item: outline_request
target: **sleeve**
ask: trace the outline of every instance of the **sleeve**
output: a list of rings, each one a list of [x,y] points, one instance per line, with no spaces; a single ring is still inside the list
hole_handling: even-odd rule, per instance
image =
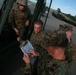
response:
[[[72,59],[75,60],[76,60],[76,45],[73,43],[71,43],[72,51],[71,49],[72,53]]]
[[[14,9],[12,9],[9,14],[9,23],[11,24],[12,28],[16,28],[15,25],[15,20],[14,13]]]
[[[32,73],[32,65],[30,64],[26,64],[25,66],[21,68],[25,75],[31,75]]]

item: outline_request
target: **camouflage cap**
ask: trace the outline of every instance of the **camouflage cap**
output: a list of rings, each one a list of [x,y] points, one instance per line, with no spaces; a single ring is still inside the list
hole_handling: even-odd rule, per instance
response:
[[[45,37],[44,35],[43,39],[41,43],[41,46],[45,48],[51,46],[58,46],[63,47],[67,46],[68,42],[68,40],[65,33],[64,32],[56,31],[52,31],[54,32],[49,32],[45,33]]]
[[[27,6],[27,0],[17,0],[16,2],[24,6]]]
[[[65,31],[73,31],[73,27],[69,25],[67,25],[63,24],[65,25],[60,25],[59,28],[59,30],[67,32]]]

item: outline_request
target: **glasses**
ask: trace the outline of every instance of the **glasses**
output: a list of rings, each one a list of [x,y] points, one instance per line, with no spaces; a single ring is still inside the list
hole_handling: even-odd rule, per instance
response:
[[[21,6],[26,7],[26,6],[19,4],[19,6]]]

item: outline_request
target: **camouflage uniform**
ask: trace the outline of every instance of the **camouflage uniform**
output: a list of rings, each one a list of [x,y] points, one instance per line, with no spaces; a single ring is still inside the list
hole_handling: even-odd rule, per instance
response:
[[[27,27],[25,25],[26,21],[30,19],[30,14],[32,13],[29,12],[29,8],[26,6],[24,11],[20,11],[18,7],[18,5],[15,5],[10,12],[9,17],[9,22],[11,23],[12,27],[13,28],[14,28],[18,29],[20,33],[19,34],[22,38],[24,33],[21,32],[26,32],[27,34]]]
[[[65,31],[63,32],[69,31],[73,31],[73,27],[69,25],[63,24],[65,25],[60,25],[59,27],[59,31]]]
[[[75,67],[76,63],[76,48],[75,44],[72,43],[72,39],[71,42],[70,42],[68,47],[65,52],[67,53],[65,53],[66,55],[66,60],[68,60],[68,64],[67,71],[66,75],[76,75],[76,65]]]
[[[68,62],[65,60],[58,60],[51,57],[53,56],[49,55],[46,51],[45,54],[42,55],[41,59],[39,59],[39,61],[37,65],[37,74],[40,75],[65,75],[66,70],[67,68]],[[42,41],[41,45],[45,48],[46,47],[53,46],[57,46],[62,47],[61,43],[63,40],[67,41],[67,45],[68,43],[65,33],[62,33],[55,31],[53,32],[46,33]]]
[[[68,62],[67,72],[66,75],[74,75],[76,74],[75,70],[76,68],[74,67],[76,64],[76,46],[72,41],[72,40],[71,38],[67,48],[66,49],[65,53],[66,55],[66,59]],[[60,30],[65,32],[70,31],[72,31],[72,26],[67,25],[69,26],[64,25],[60,25]],[[75,74],[73,74],[73,73],[74,73]]]
[[[72,39],[70,43],[70,44],[72,56],[72,60],[76,60],[76,46],[72,41]]]
[[[76,47],[74,43],[72,41],[72,39],[68,45],[68,47],[67,47],[65,52],[66,56],[66,60],[68,60],[68,62],[71,62],[72,60],[76,60]]]
[[[44,35],[44,32],[42,31],[38,33],[33,32],[31,36],[30,41],[36,51],[40,53],[40,58],[43,53],[44,53],[42,48],[41,47],[41,41]],[[27,72],[28,67],[27,66],[26,64],[25,66],[24,66],[21,68],[24,73]],[[37,56],[36,58],[34,66],[35,65],[36,65],[38,60]]]
[[[68,48],[66,50],[66,54],[65,52],[66,56],[66,60],[70,61],[69,62],[73,60],[76,60],[76,47],[74,43],[73,44],[72,39],[70,39],[70,41],[68,45]],[[72,26],[68,25],[60,25],[60,26],[59,30],[62,31],[66,32],[69,31],[73,31],[73,30]]]
[[[35,74],[34,73],[30,75],[65,75],[67,64],[68,64],[66,60],[57,60],[57,59],[55,59],[52,56],[48,54],[47,50],[44,50],[44,54],[43,55],[41,55],[41,57],[39,59],[37,64],[37,70],[35,69],[35,71],[34,72],[37,72],[37,74]],[[64,40],[67,39],[65,36],[66,36],[65,34],[61,34],[60,36],[59,33],[54,34],[53,32],[51,35],[50,33],[48,33],[43,37],[43,40],[41,42],[42,47],[46,48],[45,47],[48,47],[48,46],[52,45],[52,46],[59,46],[62,40],[61,39],[64,39]],[[29,71],[30,71],[30,68],[29,68]],[[67,42],[69,41],[67,40]],[[53,41],[56,40],[56,41]],[[53,34],[53,35],[52,34]],[[51,37],[52,36],[52,37]],[[64,37],[64,38],[63,37]],[[59,41],[59,42],[58,41]],[[28,73],[29,73],[29,72]]]
[[[52,58],[47,52],[44,52],[47,53],[46,55],[45,53],[44,57],[43,54],[41,59],[39,59],[39,61],[36,66],[37,66],[37,71],[35,67],[35,70],[33,65],[32,67],[26,64],[27,65],[24,70],[25,75],[27,74],[32,75],[65,75],[67,69],[67,65],[68,65],[67,61],[63,60],[56,60]],[[34,68],[34,72],[33,70]],[[33,72],[33,73],[32,74],[32,72]]]
[[[65,75],[67,64],[68,64],[67,61],[63,60],[56,60],[51,57],[46,51],[43,56],[42,54],[41,60],[40,58],[37,64],[37,71],[36,69],[34,70],[36,71],[32,71],[33,68],[28,66],[27,64],[28,67],[27,70],[25,67],[25,75],[28,73],[31,75],[61,75]],[[33,72],[33,74],[31,73]],[[35,72],[36,72],[36,73],[35,74]]]
[[[31,36],[30,41],[36,51],[39,51],[41,47],[40,44],[41,46],[41,41],[44,35],[44,32],[40,31],[42,32],[37,33],[33,32]]]
[[[61,60],[58,60],[54,59],[46,52],[45,51],[45,55],[42,56],[41,61],[40,59],[37,65],[37,74],[40,75],[65,75],[67,65],[67,61],[63,60],[65,61]],[[47,53],[48,54],[46,54],[46,53]]]

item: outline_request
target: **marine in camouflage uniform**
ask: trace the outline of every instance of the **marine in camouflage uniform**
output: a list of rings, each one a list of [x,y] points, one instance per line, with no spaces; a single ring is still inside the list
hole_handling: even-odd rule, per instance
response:
[[[17,29],[19,32],[18,36],[19,35],[23,40],[24,37],[25,36],[26,36],[28,26],[26,26],[26,22],[29,21],[31,13],[28,7],[27,6],[26,0],[17,0],[17,5],[14,6],[10,12],[9,17],[9,21],[11,24],[13,29]],[[18,8],[21,6],[25,7],[24,8],[22,11]],[[24,36],[23,36],[23,35],[24,35]]]
[[[31,36],[30,41],[34,48],[34,49],[38,51],[41,47],[40,44],[41,46],[41,42],[44,32],[40,31],[42,32],[37,33],[33,32]]]
[[[36,22],[35,20],[34,26],[34,30],[30,38],[30,41],[34,48],[34,50],[39,51],[41,47],[41,41],[44,35],[44,31],[42,31],[43,23],[41,20],[37,20]]]
[[[69,62],[73,60],[76,60],[76,46],[72,41],[71,36],[70,34],[69,40],[70,38],[70,42],[68,39],[69,43],[67,50],[66,48],[66,53],[67,57],[66,58]],[[69,31],[70,31],[72,35],[73,27],[69,25],[60,25],[59,30],[65,32],[65,33]],[[67,34],[66,33],[66,35],[67,35]]]
[[[76,70],[76,68],[75,68],[76,66],[75,65],[76,65],[76,45],[72,42],[72,39],[70,38],[69,45],[68,45],[68,48],[67,47],[65,53],[66,54],[66,60],[68,60],[68,64],[69,64],[67,69],[69,70],[67,71],[66,75],[76,75],[76,71],[75,70]],[[73,29],[72,26],[69,25],[60,25],[60,29],[61,31],[67,32],[67,31],[71,31],[72,33]],[[70,36],[71,37],[71,36]]]
[[[52,46],[56,47],[60,48],[58,47],[62,48],[62,52],[63,50],[66,51],[64,50],[68,45],[68,41],[66,37],[65,32],[64,34],[60,33],[59,34],[56,30],[56,32],[50,33],[46,33],[45,36],[44,36],[42,41],[41,44],[43,48],[46,48],[44,54],[45,55],[42,55],[39,59],[38,63],[37,64],[37,74],[34,75],[65,75],[67,64],[68,64],[66,60],[64,59],[59,60],[61,59],[57,59],[53,58],[52,54],[51,56],[47,49],[48,48]],[[30,71],[30,70],[31,67],[27,68],[29,69],[28,71]]]
[[[36,20],[34,23],[34,30],[30,38],[30,41],[34,48],[34,50],[35,50],[41,55],[43,53],[43,49],[41,49],[41,41],[44,35],[44,32],[42,31],[43,23],[41,20]],[[25,69],[27,68],[26,65],[22,67],[22,69],[25,73],[26,70]],[[38,56],[35,61],[35,66],[38,60]]]

